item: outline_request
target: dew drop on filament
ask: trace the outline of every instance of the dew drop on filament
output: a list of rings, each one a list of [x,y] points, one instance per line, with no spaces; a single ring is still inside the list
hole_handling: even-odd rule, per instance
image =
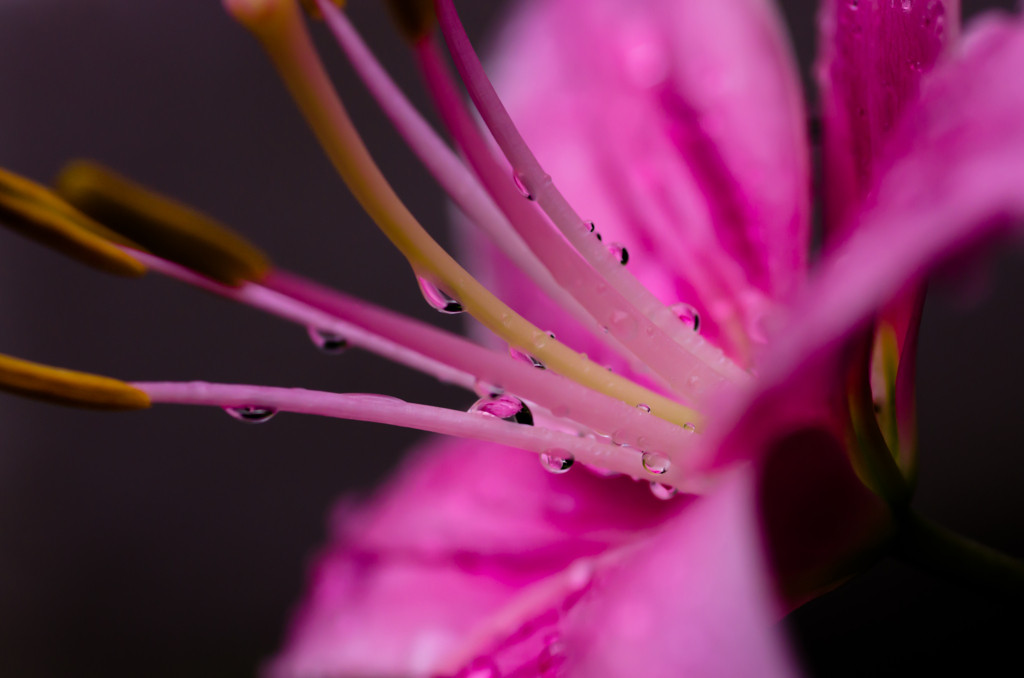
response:
[[[520,193],[527,199],[533,201],[535,200],[535,197],[529,192],[521,178],[517,172],[513,172],[513,179],[516,186]]]
[[[589,220],[584,222],[585,225],[590,233],[594,233],[596,228],[595,223]]]
[[[647,472],[653,475],[662,475],[667,472],[671,465],[670,460],[664,455],[657,453],[645,452],[642,456],[642,465]]]
[[[534,422],[532,413],[527,405],[517,397],[507,394],[483,397],[473,404],[468,411],[494,417],[515,423],[532,426]]]
[[[645,413],[650,413],[651,409],[649,406],[643,403],[640,403],[635,407],[639,410]]]
[[[668,500],[673,498],[679,492],[676,488],[654,481],[650,481],[650,490],[655,497],[662,500]]]
[[[419,277],[417,279],[422,293],[425,299],[430,306],[441,313],[448,314],[456,314],[464,312],[462,306],[459,302],[448,295],[427,279]]]
[[[548,471],[554,474],[561,474],[567,472],[573,465],[575,460],[573,455],[566,450],[558,449],[552,449],[540,454],[540,461],[543,467]]]
[[[683,303],[678,303],[670,307],[670,310],[678,316],[681,321],[695,332],[700,332],[701,320],[698,312],[696,308],[689,304]]]
[[[546,369],[546,367],[540,360],[525,352],[510,346],[509,351],[510,356],[515,360],[532,366],[539,369]]]
[[[277,414],[276,410],[269,408],[250,406],[245,407],[230,407],[224,408],[227,413],[235,419],[245,423],[258,424],[267,422]]]
[[[314,327],[308,327],[308,333],[310,338],[313,342],[324,354],[335,355],[343,353],[349,346],[347,339],[340,335],[332,332]]]
[[[609,252],[619,261],[621,265],[626,265],[629,260],[629,254],[625,246],[617,242],[613,242],[607,245]]]

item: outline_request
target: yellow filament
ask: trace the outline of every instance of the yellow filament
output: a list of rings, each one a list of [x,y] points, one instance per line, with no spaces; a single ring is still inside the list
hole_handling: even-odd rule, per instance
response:
[[[116,379],[46,366],[0,354],[0,390],[59,404],[105,410],[127,410],[144,409],[150,407],[150,399],[144,392]]]
[[[506,306],[477,281],[431,238],[399,199],[370,156],[329,80],[313,46],[294,0],[224,0],[228,10],[260,40],[329,157],[351,191],[378,226],[407,259],[417,274],[428,279],[460,302],[463,308],[505,341],[534,355],[552,370],[592,389],[633,405],[645,403],[656,416],[681,426],[691,424],[700,429],[704,417],[695,411],[610,372],[550,337]]]

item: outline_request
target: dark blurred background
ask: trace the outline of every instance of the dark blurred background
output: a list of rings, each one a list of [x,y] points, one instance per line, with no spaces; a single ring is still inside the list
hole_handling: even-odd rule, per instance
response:
[[[97,414],[53,407],[0,394],[0,676],[250,676],[279,643],[289,612],[302,590],[305,565],[322,540],[328,507],[342,493],[369,490],[387,474],[418,433],[383,426],[285,415],[266,426],[244,426],[213,409],[164,407],[127,415]],[[90,156],[203,209],[246,233],[281,265],[411,315],[457,330],[459,321],[434,314],[422,301],[404,262],[355,204],[320,151],[254,40],[224,14],[217,0],[0,0],[0,165],[47,182],[69,157]],[[134,282],[105,277],[0,229],[0,351],[34,360],[132,379],[201,379],[387,393],[415,401],[464,408],[472,396],[361,352],[328,358],[314,349],[303,330],[153,275]],[[1012,554],[1024,557],[1024,433],[1016,417],[1024,375],[1024,324],[1019,313],[1024,277],[1020,252],[1001,255],[992,271],[991,293],[967,304],[952,285],[929,298],[921,340],[920,372],[921,476],[916,505],[922,514]],[[913,674],[936,668],[973,668],[998,659],[1022,663],[1016,650],[1024,629],[1017,607],[980,598],[887,560],[850,584],[790,615],[789,623],[813,673],[823,676]],[[445,199],[383,119],[320,28],[316,37],[363,136],[402,197],[441,244],[447,244]],[[349,14],[399,83],[425,112],[430,110],[404,46],[377,0],[351,0]],[[783,2],[806,77],[813,54],[815,1]],[[459,2],[473,41],[484,41],[507,3]],[[964,2],[965,15],[1012,2]]]

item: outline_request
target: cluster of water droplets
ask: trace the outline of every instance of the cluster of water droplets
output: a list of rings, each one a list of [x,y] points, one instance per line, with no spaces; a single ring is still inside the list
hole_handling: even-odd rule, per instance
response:
[[[417,277],[418,284],[425,299],[430,306],[441,313],[448,314],[458,314],[464,311],[461,303],[447,294],[430,281],[422,277]]]

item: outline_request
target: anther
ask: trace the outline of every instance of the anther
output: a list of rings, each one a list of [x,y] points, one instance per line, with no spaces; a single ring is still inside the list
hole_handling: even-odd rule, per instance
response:
[[[138,247],[80,212],[46,187],[6,170],[0,169],[0,221],[19,233],[85,264],[110,273],[131,277],[144,275],[146,267],[117,247],[114,243]]]
[[[272,267],[267,257],[245,239],[213,219],[179,202],[163,196],[95,163],[87,161],[75,161],[65,166],[56,180],[56,191],[67,201],[86,214],[118,233],[138,243],[154,254],[192,269],[227,285],[237,286],[246,281],[260,281]]]
[[[47,366],[0,354],[0,390],[19,395],[58,404],[94,409],[123,411],[149,408],[151,403],[148,395],[124,382],[111,378]]]

